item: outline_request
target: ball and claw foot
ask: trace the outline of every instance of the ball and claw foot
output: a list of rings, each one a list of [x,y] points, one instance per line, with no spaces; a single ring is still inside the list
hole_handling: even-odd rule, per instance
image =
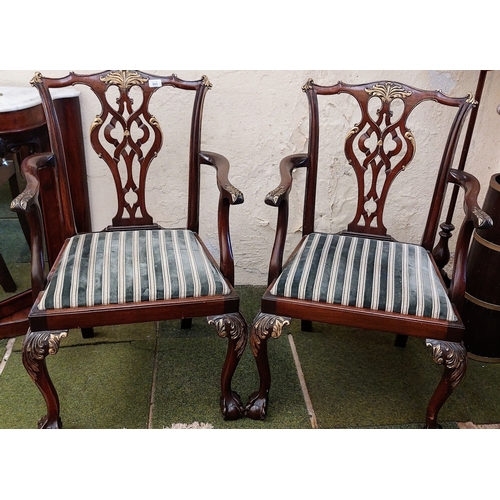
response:
[[[259,392],[254,392],[250,397],[247,405],[245,409],[245,415],[250,418],[254,420],[265,420],[268,402],[268,397],[261,397]]]
[[[220,403],[221,410],[224,420],[228,421],[235,420],[239,419],[245,415],[245,409],[241,401],[240,397],[235,391],[231,391],[231,395],[228,397],[221,396]]]
[[[38,422],[38,429],[62,429],[62,422],[60,418],[51,418],[50,419],[48,415],[43,416]]]

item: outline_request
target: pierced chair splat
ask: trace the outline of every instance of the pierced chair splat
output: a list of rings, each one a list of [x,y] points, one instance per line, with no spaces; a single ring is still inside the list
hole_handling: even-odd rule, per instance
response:
[[[462,341],[464,328],[460,315],[465,287],[465,265],[467,250],[473,228],[490,226],[491,218],[476,206],[480,183],[470,174],[453,168],[454,155],[459,143],[460,133],[469,111],[476,104],[471,94],[462,98],[450,98],[439,91],[425,91],[396,82],[382,81],[356,85],[338,83],[332,86],[320,86],[309,80],[303,87],[309,102],[309,138],[307,154],[296,154],[284,158],[280,165],[280,185],[266,196],[265,203],[278,208],[278,220],[268,273],[268,287],[261,301],[261,309],[254,320],[250,335],[250,342],[260,376],[260,389],[250,396],[245,413],[252,419],[264,419],[267,413],[271,376],[266,344],[270,337],[279,337],[292,318],[301,319],[302,331],[311,331],[313,321],[397,334],[396,345],[404,346],[407,336],[423,337],[432,349],[433,360],[444,367],[444,373],[428,405],[425,427],[435,429],[439,410],[466,373],[467,357]],[[444,151],[434,170],[424,162],[422,174],[436,179],[420,245],[401,242],[388,235],[384,217],[389,190],[397,175],[403,175],[416,155],[417,140],[421,140],[419,150],[425,151],[425,135],[431,127],[420,127],[418,139],[408,127],[408,117],[425,101],[451,112],[449,131],[443,136]],[[355,178],[355,215],[345,230],[335,233],[315,232],[318,175],[323,184],[329,172],[318,174],[320,147],[320,96],[326,96],[333,108],[337,106],[340,94],[351,100],[360,118],[358,122],[348,124],[344,152]],[[459,185],[465,190],[464,201],[465,217],[456,244],[453,272],[449,288],[445,285],[432,253],[448,183]],[[300,168],[305,169],[305,189],[303,214],[302,239],[283,266],[283,258],[288,229],[289,199],[293,171]],[[400,207],[397,213],[397,221],[406,224]],[[327,142],[332,133],[330,127],[323,140]],[[432,124],[433,119],[426,111],[424,118]],[[418,192],[419,184],[411,188]]]
[[[44,397],[48,413],[38,422],[41,429],[62,427],[59,399],[46,368],[46,355],[57,353],[61,341],[71,328],[81,328],[84,334],[99,326],[180,319],[183,327],[190,327],[191,318],[206,316],[219,335],[228,339],[228,348],[221,375],[221,409],[224,418],[230,420],[243,416],[244,408],[238,395],[231,388],[231,381],[247,342],[247,326],[239,310],[239,298],[234,289],[234,266],[229,227],[229,206],[243,203],[243,195],[228,180],[229,162],[222,155],[200,150],[203,103],[211,84],[205,76],[195,81],[182,80],[175,75],[162,76],[136,71],[121,70],[82,75],[73,73],[61,78],[47,78],[37,73],[31,83],[39,90],[46,117],[52,151],[27,158],[21,166],[27,182],[26,190],[13,201],[13,209],[27,214],[31,229],[33,306],[29,315],[30,328],[24,341],[22,353],[24,366]],[[62,137],[50,90],[72,85],[87,87],[97,99],[98,113],[89,128],[91,146],[110,170],[115,188],[117,210],[110,225],[103,231],[79,234],[75,226]],[[167,229],[154,222],[147,205],[147,175],[153,160],[164,161],[162,148],[165,139],[159,119],[152,114],[152,108],[163,115],[169,99],[156,97],[173,89],[191,95],[193,103],[187,117],[190,122],[189,155],[185,160],[187,167],[187,222],[184,228]],[[43,188],[37,173],[42,168],[55,169],[60,223],[67,239],[48,275],[44,272],[43,229],[37,197]],[[199,169],[202,164],[214,167],[219,191],[218,224],[220,263],[216,262],[199,235],[201,182]]]

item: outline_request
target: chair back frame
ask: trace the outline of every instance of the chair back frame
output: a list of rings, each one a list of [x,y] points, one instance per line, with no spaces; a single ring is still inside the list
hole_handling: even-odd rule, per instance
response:
[[[51,88],[61,88],[73,85],[85,85],[91,89],[100,102],[101,110],[92,123],[90,129],[90,139],[93,149],[105,162],[110,170],[116,188],[118,207],[109,229],[143,226],[152,226],[154,222],[147,209],[145,191],[147,174],[152,161],[159,154],[163,141],[163,133],[157,120],[151,113],[149,107],[152,96],[160,88],[168,86],[195,92],[192,112],[189,148],[188,199],[187,229],[197,233],[199,229],[200,165],[201,130],[204,97],[211,84],[205,76],[196,81],[184,81],[175,75],[167,76],[153,75],[139,71],[106,71],[89,75],[79,75],[72,72],[67,76],[60,78],[49,78],[37,73],[31,83],[39,90],[47,120],[47,124],[52,151],[55,155],[58,170],[56,192],[60,201],[62,222],[66,238],[77,233],[73,212],[61,129],[50,92]],[[129,93],[133,87],[141,89],[143,101],[137,105]],[[111,87],[118,87],[119,95],[115,103],[110,102],[108,91]]]
[[[347,159],[354,170],[357,182],[357,208],[353,220],[348,224],[347,232],[385,238],[389,237],[383,219],[384,210],[388,193],[393,181],[409,164],[415,155],[416,141],[407,124],[409,116],[420,103],[431,100],[444,105],[458,108],[449,132],[439,168],[433,195],[421,243],[430,252],[434,243],[440,216],[444,201],[449,172],[452,166],[461,131],[469,111],[476,103],[471,93],[463,98],[450,98],[439,91],[426,91],[396,82],[386,81],[355,85],[350,85],[340,82],[332,86],[319,86],[309,79],[302,89],[308,96],[310,119],[308,154],[303,220],[303,236],[314,232],[315,210],[319,149],[319,116],[318,95],[331,96],[341,94],[348,94],[355,98],[361,111],[361,120],[351,128],[346,138],[344,151]],[[374,118],[370,114],[368,106],[370,101],[376,97],[382,103]],[[393,119],[392,105],[395,100],[402,101],[403,109],[397,119]],[[376,140],[375,147],[369,147],[368,142],[374,135]],[[367,210],[366,206],[368,202],[376,207],[372,210]],[[365,181],[368,170],[371,174],[371,181]],[[394,145],[392,149],[387,148],[389,144]]]

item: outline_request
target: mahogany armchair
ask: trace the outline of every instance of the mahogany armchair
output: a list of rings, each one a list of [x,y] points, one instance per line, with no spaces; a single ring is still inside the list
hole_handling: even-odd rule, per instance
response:
[[[266,340],[278,337],[291,318],[300,319],[303,331],[312,331],[312,321],[396,333],[396,345],[404,347],[408,336],[422,337],[431,348],[434,361],[444,366],[444,373],[428,405],[425,427],[437,428],[437,413],[466,373],[467,354],[462,342],[464,326],[460,317],[465,288],[465,269],[468,244],[474,227],[488,227],[492,220],[477,206],[478,182],[471,174],[452,167],[462,127],[469,111],[476,104],[472,95],[461,98],[448,97],[439,91],[425,91],[395,82],[383,81],[357,85],[338,83],[332,86],[319,86],[310,79],[303,87],[309,102],[309,138],[307,154],[296,154],[284,158],[280,165],[280,185],[266,196],[265,203],[278,208],[276,233],[269,266],[268,287],[261,300],[261,309],[253,322],[249,338],[260,376],[260,387],[250,398],[245,412],[252,419],[264,419],[267,411],[271,379]],[[396,177],[408,168],[417,150],[426,148],[425,138],[417,139],[408,127],[408,118],[423,101],[434,101],[436,107],[451,110],[451,122],[439,166],[425,165],[420,175],[436,179],[421,244],[399,242],[389,235],[384,223],[384,211],[390,187]],[[320,148],[318,96],[327,96],[330,110],[334,109],[341,93],[353,103],[360,117],[358,122],[347,126],[344,153],[354,172],[357,205],[354,217],[345,230],[334,234],[315,231],[317,186],[330,172],[323,170],[318,174]],[[450,182],[465,189],[464,202],[465,218],[457,239],[450,285],[446,285],[436,261],[441,259],[444,248],[435,243],[441,211],[445,200],[446,188]],[[292,173],[299,168],[305,169],[305,185],[302,238],[283,266],[282,262],[287,234]],[[428,113],[428,122],[420,131],[424,137],[430,131],[433,118]],[[397,222],[404,225],[408,222],[403,213],[398,213]],[[416,182],[413,191],[421,187]]]
[[[94,327],[165,320],[180,319],[183,328],[189,328],[193,317],[206,316],[209,323],[214,325],[219,336],[228,338],[228,348],[221,375],[221,408],[224,419],[237,419],[245,413],[238,395],[231,388],[231,380],[247,341],[247,327],[239,309],[239,299],[234,289],[234,266],[229,227],[229,206],[243,203],[243,194],[228,181],[229,163],[222,155],[200,150],[202,112],[205,95],[212,85],[205,76],[195,81],[186,81],[175,76],[159,76],[137,71],[106,71],[89,75],[70,74],[61,78],[46,78],[37,72],[31,83],[39,90],[46,117],[52,151],[27,158],[21,166],[27,182],[26,190],[13,201],[12,209],[27,213],[31,229],[33,306],[29,315],[30,328],[23,343],[22,354],[24,366],[45,399],[48,413],[37,423],[40,428],[58,428],[62,426],[58,396],[47,370],[46,356],[57,352],[69,329],[80,328],[84,336],[92,336]],[[49,89],[78,85],[91,89],[98,105],[97,114],[89,128],[91,146],[110,170],[116,191],[117,211],[110,225],[100,232],[78,234],[75,224],[62,137]],[[152,161],[160,155],[166,138],[158,120],[152,113],[152,104],[164,108],[170,100],[162,94],[174,88],[192,98],[189,155],[185,160],[188,170],[187,221],[185,227],[167,229],[154,222],[146,203],[147,174]],[[38,175],[40,169],[55,169],[57,182],[58,220],[67,238],[48,275],[44,271],[43,229],[37,197],[43,188]],[[204,164],[214,167],[219,191],[218,216],[218,234],[220,249],[220,267],[199,237],[201,183],[200,166]],[[163,164],[163,183],[166,175],[175,176],[176,170],[166,174],[167,165]]]

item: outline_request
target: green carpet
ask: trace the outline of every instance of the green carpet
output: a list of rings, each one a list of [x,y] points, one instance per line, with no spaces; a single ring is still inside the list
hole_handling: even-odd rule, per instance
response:
[[[30,251],[18,220],[17,218],[12,218],[10,219],[0,219],[0,251],[6,263],[30,263]]]
[[[423,425],[426,407],[441,377],[443,368],[433,361],[431,349],[425,346],[425,340],[410,337],[405,348],[394,347],[394,335],[381,332],[372,332],[323,324],[314,323],[314,333],[300,331],[300,322],[294,321],[287,332],[292,333],[317,419],[320,428],[364,427],[413,425],[417,427]],[[439,413],[439,422],[444,426],[455,427],[455,422],[471,421],[477,424],[500,422],[500,400],[497,389],[500,383],[500,365],[470,360],[466,376]]]
[[[11,275],[17,287],[16,293],[6,293],[0,285],[0,302],[22,291],[29,289],[31,285],[30,278],[30,251],[16,214],[10,209],[11,194],[9,188],[9,183],[0,186],[0,253],[7,264]]]
[[[10,183],[6,182],[0,186],[0,219],[11,218],[15,218],[16,214],[10,210],[10,205],[12,198],[10,189],[9,184]]]
[[[151,424],[156,429],[170,428],[175,424],[207,423],[219,429],[311,429],[288,339],[290,333],[295,343],[319,427],[324,429],[355,428],[419,429],[423,426],[427,403],[441,376],[442,368],[431,360],[431,351],[422,340],[410,338],[405,349],[394,347],[394,335],[336,327],[314,323],[314,333],[300,332],[300,322],[294,320],[281,337],[268,342],[272,379],[268,415],[264,423],[243,419],[233,422],[224,422],[219,411],[220,374],[228,342],[218,337],[214,328],[203,318],[196,318],[191,330],[181,330],[179,321],[99,328],[94,339],[83,339],[78,330],[71,331],[56,355],[47,357],[48,367],[60,397],[63,426],[68,429],[139,429],[148,427],[153,380],[155,386]],[[500,422],[500,399],[497,388],[500,383],[500,364],[487,364],[470,360],[467,376],[440,412],[440,423],[446,428],[456,428],[456,422],[469,421],[479,424]],[[37,420],[46,412],[42,396],[27,375],[21,361],[22,338],[18,338],[0,379],[0,429],[35,429]],[[258,374],[251,350],[247,347],[233,379],[233,388],[245,402],[250,394],[258,388]],[[241,297],[243,313],[249,322],[258,310],[262,287],[236,287]],[[0,355],[4,354],[8,341],[1,340]]]

